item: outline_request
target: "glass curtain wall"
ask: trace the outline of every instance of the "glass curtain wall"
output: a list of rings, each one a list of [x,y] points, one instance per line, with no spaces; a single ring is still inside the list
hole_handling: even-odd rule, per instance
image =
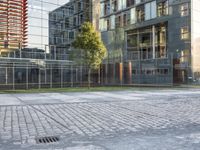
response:
[[[87,78],[86,69],[79,66],[74,66],[72,62],[67,59],[69,58],[63,57],[62,59],[59,57],[54,57],[54,50],[57,51],[58,44],[56,43],[51,44],[51,37],[50,33],[53,32],[54,33],[58,31],[61,33],[60,29],[64,29],[64,27],[73,28],[73,21],[76,22],[76,25],[80,25],[84,19],[81,14],[75,18],[70,17],[66,20],[61,23],[61,22],[55,26],[50,26],[50,22],[58,22],[58,18],[63,18],[63,15],[68,15],[74,8],[68,8],[65,4],[69,2],[68,0],[28,0],[27,3],[27,37],[26,35],[27,41],[26,45],[21,49],[16,48],[14,51],[9,52],[7,56],[0,56],[0,89],[22,89],[39,88],[66,87],[79,85],[83,85]],[[74,33],[69,32],[53,39],[59,42],[65,41],[65,38],[74,37]],[[82,1],[77,1],[77,5],[73,5],[77,8],[77,12],[82,10]],[[54,13],[55,16],[50,17],[50,13],[51,13],[61,8],[62,6],[67,11],[63,11],[64,9],[61,9],[62,11]],[[53,52],[49,51],[53,49]]]
[[[27,48],[36,48],[44,50],[47,46],[49,43],[49,13],[54,10],[60,7],[69,1],[63,0],[53,0],[55,1],[49,0],[28,0],[28,43]],[[53,29],[51,30],[55,30],[57,29]],[[54,19],[56,19],[55,17]]]

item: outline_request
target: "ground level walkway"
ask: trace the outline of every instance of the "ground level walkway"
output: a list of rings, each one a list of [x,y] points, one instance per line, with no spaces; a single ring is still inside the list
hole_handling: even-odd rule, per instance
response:
[[[100,92],[90,92],[52,93],[26,94],[0,94],[0,150],[16,150],[20,149],[24,150],[39,149],[48,149],[81,150],[194,150],[200,149],[200,89],[176,89],[154,90],[144,91],[136,90]]]

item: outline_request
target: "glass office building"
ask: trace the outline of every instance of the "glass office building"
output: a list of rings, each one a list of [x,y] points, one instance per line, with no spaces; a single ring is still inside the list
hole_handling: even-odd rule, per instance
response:
[[[110,65],[114,65],[117,63],[123,63],[123,69],[121,71],[124,77],[123,83],[138,84],[173,84],[196,83],[200,83],[199,69],[200,65],[199,60],[200,51],[199,42],[199,20],[198,16],[200,11],[199,0],[150,0],[146,1],[138,0],[108,0],[104,1],[101,1],[101,10],[100,27],[102,35],[102,38],[106,44],[110,54],[109,61],[105,62],[105,69]],[[122,59],[116,62],[116,57],[120,50],[120,52]],[[108,78],[113,78],[113,74],[108,72]],[[114,72],[118,73],[114,68]],[[129,80],[125,80],[127,76]],[[119,45],[116,48],[115,45]]]

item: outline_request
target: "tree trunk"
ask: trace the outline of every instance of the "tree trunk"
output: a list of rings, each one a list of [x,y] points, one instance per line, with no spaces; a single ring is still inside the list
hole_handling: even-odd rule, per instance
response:
[[[90,79],[91,69],[89,67],[88,72],[88,89],[90,89]]]

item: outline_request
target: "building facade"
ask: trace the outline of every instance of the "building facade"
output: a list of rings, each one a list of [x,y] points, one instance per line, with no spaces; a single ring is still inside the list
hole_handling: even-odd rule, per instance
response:
[[[71,0],[66,4],[49,13],[49,44],[51,52],[54,56],[57,55],[56,57],[63,56],[69,53],[69,51],[71,44],[75,38],[81,26],[85,21],[89,21],[93,23],[94,27],[98,30],[99,26],[99,17],[100,5],[99,0]]]
[[[2,55],[7,54],[7,53],[16,49],[20,49],[25,47],[27,42],[27,0],[14,0],[16,1],[10,0],[0,0],[0,54]]]
[[[199,82],[200,76],[199,77],[200,69],[200,47],[199,43],[200,33],[198,27],[200,26],[198,16],[200,13],[200,0],[105,0],[101,2],[101,7],[100,28],[103,40],[109,52],[108,60],[105,61],[106,66],[104,70],[109,78],[112,79],[117,74],[122,74],[123,78],[123,83],[138,84],[163,84],[178,83]],[[122,64],[123,68],[116,71],[116,65]],[[113,70],[108,69],[111,64]],[[116,59],[120,57],[122,59]]]

